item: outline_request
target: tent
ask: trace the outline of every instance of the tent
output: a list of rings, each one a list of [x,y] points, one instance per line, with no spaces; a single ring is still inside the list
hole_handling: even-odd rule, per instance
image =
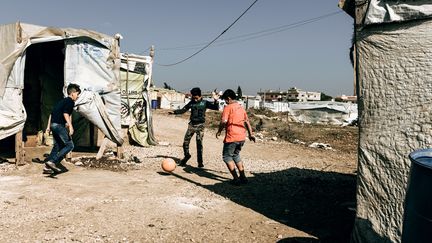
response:
[[[65,88],[69,83],[77,83],[83,91],[76,103],[76,110],[79,116],[74,116],[74,123],[85,120],[96,126],[109,139],[119,145],[123,143],[121,132],[120,113],[121,102],[120,97],[120,83],[119,79],[120,59],[118,39],[107,35],[82,29],[45,27],[17,22],[0,26],[0,90],[0,140],[23,131],[24,135],[30,135],[46,128],[48,116],[53,107],[58,100],[67,95]],[[74,129],[78,132],[82,130],[81,134],[77,133],[74,137],[79,139],[86,129]]]
[[[354,63],[359,111],[359,130],[357,205],[355,224],[352,236],[352,242],[400,242],[403,230],[404,204],[410,167],[409,153],[420,148],[430,147],[432,142],[432,124],[430,106],[432,98],[432,6],[431,1],[422,0],[418,1],[370,0],[341,0],[338,5],[355,19],[354,44]]]
[[[156,145],[158,144],[154,136],[151,109],[151,99],[149,93],[150,86],[152,81],[152,69],[154,52],[152,48],[150,56],[144,56],[133,54],[121,53],[121,66],[120,70],[121,82],[121,117],[122,126],[128,128],[129,137],[137,144],[143,146]]]
[[[290,114],[297,122],[308,123],[321,124],[344,125],[348,125],[353,121],[357,119],[357,104],[353,103],[340,102],[326,101],[317,101],[313,102],[290,102],[289,105],[288,110]]]

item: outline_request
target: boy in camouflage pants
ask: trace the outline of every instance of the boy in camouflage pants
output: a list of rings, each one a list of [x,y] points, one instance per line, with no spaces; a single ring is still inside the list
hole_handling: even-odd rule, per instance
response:
[[[191,157],[189,151],[189,147],[190,141],[193,135],[196,134],[197,156],[198,167],[204,167],[203,160],[203,146],[202,144],[204,135],[205,121],[205,117],[206,109],[219,110],[218,97],[215,93],[214,96],[214,102],[207,101],[202,99],[201,92],[200,88],[196,87],[191,90],[192,100],[182,108],[168,113],[171,114],[182,114],[190,109],[191,111],[190,119],[186,133],[184,137],[183,147],[184,157],[179,164],[181,166],[185,166],[187,162]]]

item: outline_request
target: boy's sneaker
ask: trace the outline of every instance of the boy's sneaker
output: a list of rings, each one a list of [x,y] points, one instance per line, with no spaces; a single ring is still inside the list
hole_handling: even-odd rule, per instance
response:
[[[43,174],[53,174],[54,172],[52,169],[45,167],[43,169]]]
[[[61,173],[64,173],[70,171],[62,164],[60,162],[57,166],[61,171]]]
[[[179,166],[185,166],[187,162],[191,157],[191,156],[189,153],[188,155],[184,155],[186,156],[180,161]]]
[[[52,170],[57,173],[61,172],[61,169],[57,167],[55,163],[51,161],[46,161],[48,162],[45,162],[46,167],[50,168]]]

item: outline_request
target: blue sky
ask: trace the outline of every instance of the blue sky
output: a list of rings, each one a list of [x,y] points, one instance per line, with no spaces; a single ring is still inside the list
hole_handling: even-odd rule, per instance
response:
[[[343,12],[294,28],[284,28],[271,34],[264,31],[310,19],[339,11],[337,0],[260,0],[232,27],[215,44],[189,60],[180,64],[167,67],[159,64],[172,64],[189,56],[200,48],[197,44],[208,43],[221,33],[248,7],[252,4],[253,0],[162,0],[86,1],[81,0],[67,1],[52,0],[26,1],[17,1],[3,0],[0,12],[0,24],[12,23],[17,21],[46,26],[80,28],[89,29],[111,35],[121,33],[124,38],[121,43],[121,51],[138,54],[148,54],[148,47],[155,45],[154,79],[157,86],[162,86],[164,82],[180,91],[187,91],[193,87],[198,86],[205,90],[230,88],[236,90],[239,85],[245,94],[254,94],[261,89],[285,90],[294,87],[310,91],[320,91],[333,96],[344,94],[353,95],[353,71],[349,59],[349,50],[353,28],[353,19]],[[259,32],[263,35],[258,38],[243,39],[238,37]],[[257,37],[257,33],[247,37]]]

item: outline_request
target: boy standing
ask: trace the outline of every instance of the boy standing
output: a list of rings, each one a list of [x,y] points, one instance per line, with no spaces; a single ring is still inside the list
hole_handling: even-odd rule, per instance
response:
[[[236,185],[248,183],[245,174],[244,167],[240,157],[240,151],[245,142],[247,130],[249,137],[251,141],[255,142],[255,138],[252,133],[252,129],[246,112],[242,106],[236,101],[236,95],[234,91],[228,88],[223,94],[222,97],[225,101],[227,105],[224,108],[221,121],[216,136],[217,139],[224,128],[226,130],[223,149],[223,160],[226,164],[229,171],[233,177],[232,184]],[[236,166],[239,172],[240,177],[237,175]]]
[[[54,142],[52,150],[45,163],[45,166],[50,169],[55,173],[59,173],[63,171],[59,167],[61,162],[67,153],[73,150],[74,146],[72,139],[72,136],[74,132],[71,116],[73,111],[73,108],[78,97],[81,92],[79,85],[72,83],[68,85],[67,90],[68,97],[66,97],[61,100],[55,105],[53,110],[49,118],[47,128],[47,132],[52,131]],[[44,173],[50,172],[46,169],[44,169]]]
[[[179,166],[185,166],[187,162],[191,157],[189,150],[189,146],[192,136],[196,133],[197,160],[199,168],[204,167],[203,160],[203,148],[202,143],[204,135],[205,117],[206,109],[219,110],[218,97],[215,93],[213,96],[214,102],[207,101],[202,99],[201,92],[200,88],[196,87],[190,91],[192,96],[191,101],[182,108],[168,113],[171,114],[182,114],[191,109],[190,121],[188,125],[188,128],[184,137],[183,148],[184,154],[184,158],[180,161]]]

